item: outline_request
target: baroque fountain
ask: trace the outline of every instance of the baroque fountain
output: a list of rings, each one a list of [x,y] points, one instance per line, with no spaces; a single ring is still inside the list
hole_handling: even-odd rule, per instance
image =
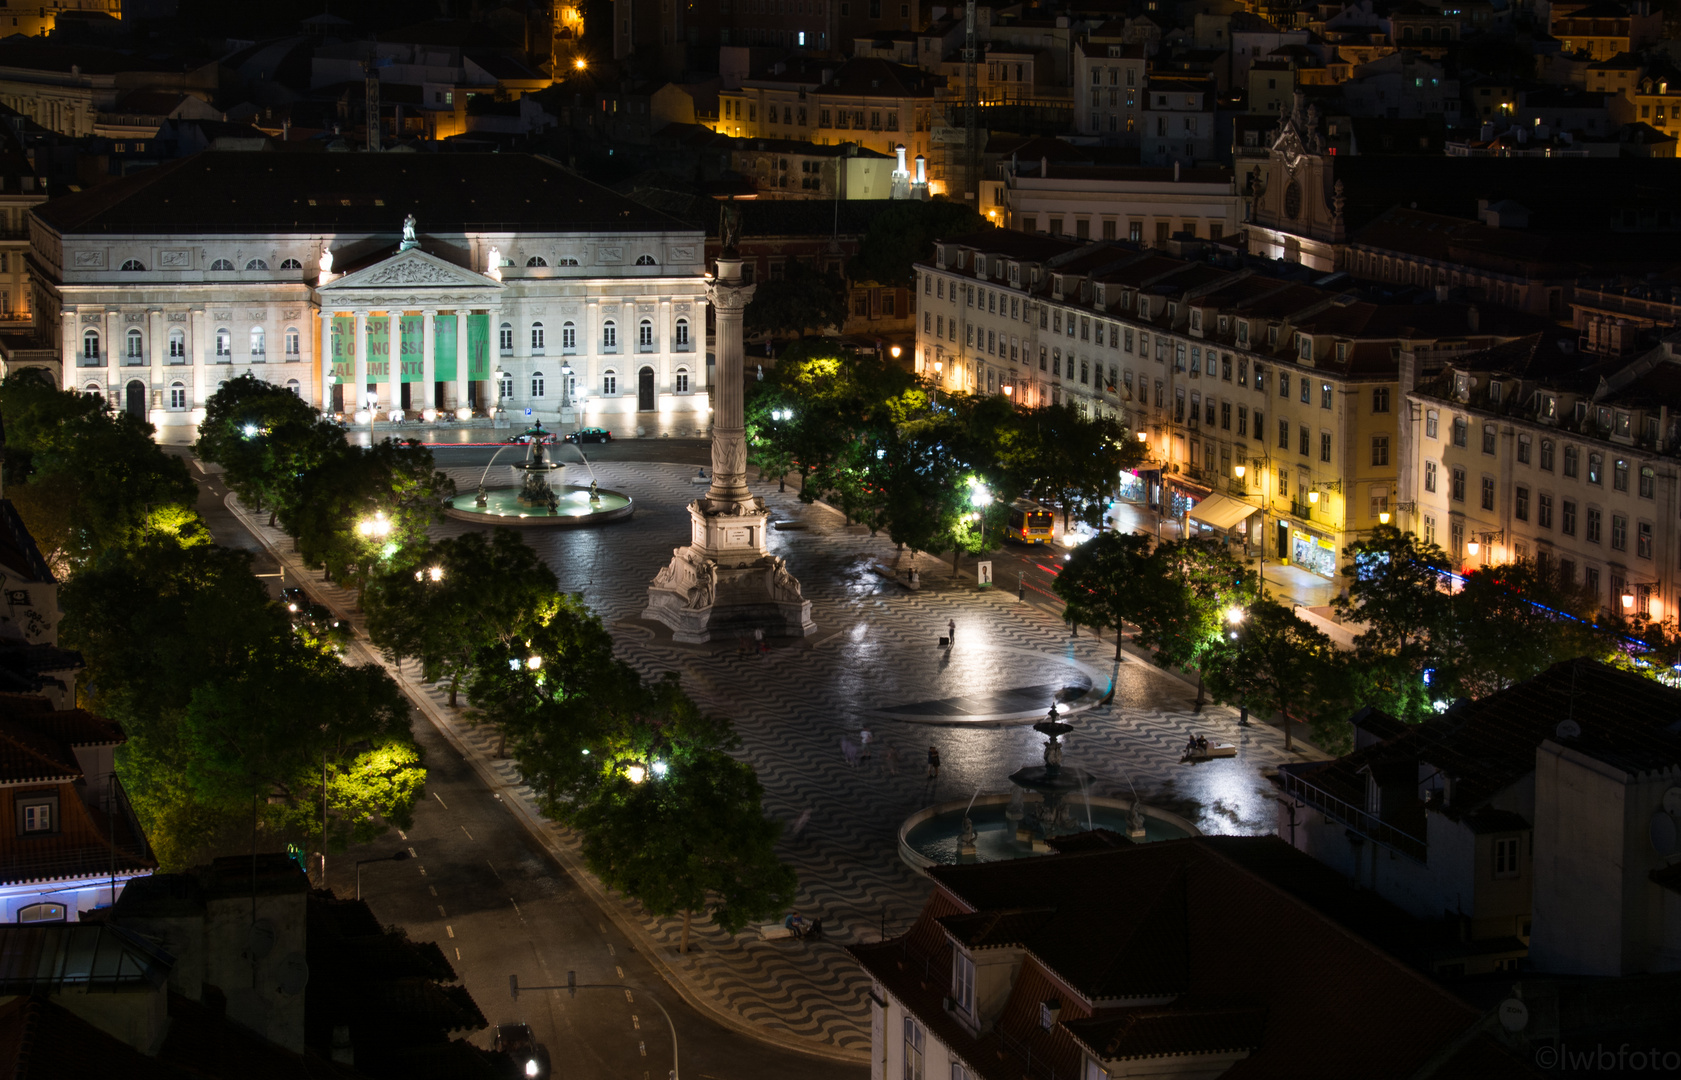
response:
[[[1145,804],[1134,796],[1131,800],[1092,795],[1089,790],[1091,779],[1083,770],[1064,768],[1062,738],[1076,729],[1061,721],[1055,708],[1033,729],[1046,737],[1042,764],[1025,766],[1008,776],[1014,790],[940,803],[920,810],[905,820],[899,831],[899,853],[903,860],[917,870],[939,864],[987,862],[1049,854],[1054,838],[1100,829],[1135,843],[1184,838],[1200,834],[1194,825],[1176,815]]]
[[[593,468],[579,449],[579,458],[591,477],[588,486],[564,484],[566,466],[554,458],[554,435],[539,422],[518,437],[525,441],[526,458],[510,464],[520,481],[518,487],[490,488],[484,484],[496,460],[507,447],[500,449],[487,465],[476,492],[457,494],[444,509],[448,516],[465,521],[506,525],[573,525],[601,523],[629,516],[634,508],[632,498],[621,493],[600,488],[594,476]]]

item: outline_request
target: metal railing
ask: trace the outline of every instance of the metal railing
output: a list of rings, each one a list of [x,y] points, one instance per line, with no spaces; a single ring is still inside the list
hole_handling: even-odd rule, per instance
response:
[[[1284,791],[1305,805],[1319,811],[1373,842],[1389,848],[1422,863],[1427,862],[1427,844],[1425,840],[1414,836],[1288,772],[1281,771],[1280,777]]]

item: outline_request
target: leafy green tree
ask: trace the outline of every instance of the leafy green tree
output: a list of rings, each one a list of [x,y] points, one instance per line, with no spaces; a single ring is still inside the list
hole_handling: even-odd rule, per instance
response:
[[[1245,569],[1225,545],[1213,539],[1194,539],[1158,544],[1135,583],[1134,613],[1130,618],[1138,627],[1135,644],[1153,650],[1153,658],[1160,666],[1200,667],[1206,650],[1224,635],[1230,609],[1248,600],[1249,590]]]
[[[606,779],[596,798],[576,815],[585,863],[604,883],[633,897],[656,917],[684,916],[680,952],[687,953],[693,914],[705,910],[724,931],[736,934],[754,920],[777,915],[792,901],[796,884],[795,871],[778,860],[773,847],[782,826],[764,816],[761,786],[752,768],[717,749],[670,746],[668,759],[654,758],[664,775],[638,773],[641,782],[633,782],[627,766]]]
[[[357,589],[360,603],[369,579],[405,551],[424,547],[428,526],[443,520],[442,503],[455,493],[454,482],[435,468],[430,450],[417,441],[385,440],[369,448],[346,445],[302,477],[297,502],[280,507],[281,524],[298,541],[298,550],[309,566],[324,567],[329,577]]]
[[[874,282],[880,285],[910,288],[914,283],[914,264],[932,259],[935,240],[944,237],[956,237],[979,231],[985,227],[983,219],[971,209],[959,203],[936,199],[928,201],[895,201],[874,216],[861,244],[859,252],[848,264],[848,278],[855,282]]]
[[[208,402],[194,451],[201,459],[223,466],[227,484],[243,502],[254,509],[269,509],[271,526],[279,507],[296,503],[303,477],[344,446],[343,430],[291,391],[244,373],[227,382]]]
[[[1607,645],[1606,634],[1593,621],[1596,605],[1593,595],[1528,561],[1478,568],[1465,576],[1462,589],[1451,597],[1451,627],[1431,658],[1436,667],[1432,682],[1435,691],[1445,697],[1481,697],[1530,678],[1558,662],[1586,655],[1600,655]]]
[[[1322,745],[1333,749],[1344,737],[1337,726],[1350,713],[1343,661],[1328,637],[1270,598],[1250,603],[1241,622],[1216,637],[1207,650],[1204,674],[1208,687],[1217,701],[1245,707],[1261,716],[1283,714],[1287,751],[1292,750],[1291,720],[1307,721]]]
[[[1066,616],[1072,624],[1116,630],[1116,660],[1121,659],[1124,623],[1137,621],[1141,594],[1137,583],[1153,569],[1148,538],[1133,533],[1103,532],[1075,548],[1051,587],[1066,604]]]
[[[1111,418],[1083,416],[1073,404],[1066,403],[1019,411],[1007,422],[999,425],[997,443],[1000,463],[1009,473],[1017,489],[1029,492],[1035,499],[1061,506],[1065,531],[1071,517],[1093,526],[1099,525],[1122,470],[1133,468],[1145,458],[1144,448],[1125,428]]]
[[[1415,535],[1386,525],[1373,529],[1371,536],[1348,547],[1349,560],[1341,572],[1346,579],[1346,593],[1332,602],[1339,615],[1361,622],[1366,628],[1355,641],[1364,652],[1414,654],[1442,630],[1451,605],[1451,563],[1445,552],[1434,544],[1424,543]]]
[[[845,282],[837,274],[820,272],[796,261],[789,265],[782,279],[759,282],[744,313],[744,328],[749,335],[805,336],[807,331],[839,330],[847,318],[847,296]]]
[[[412,657],[420,662],[426,682],[448,681],[450,707],[456,706],[458,687],[471,672],[480,648],[520,638],[531,625],[548,621],[559,607],[558,583],[552,571],[512,529],[496,529],[489,538],[476,531],[403,554],[392,570],[375,579],[367,595],[367,626],[370,640],[396,661]]]
[[[198,491],[181,460],[162,451],[153,440],[153,427],[126,414],[108,412],[99,396],[59,390],[29,372],[19,372],[0,382],[0,413],[7,422],[6,490],[35,539],[46,562],[62,579],[78,571],[105,550],[123,548],[160,535],[197,537],[199,527],[194,510]]]

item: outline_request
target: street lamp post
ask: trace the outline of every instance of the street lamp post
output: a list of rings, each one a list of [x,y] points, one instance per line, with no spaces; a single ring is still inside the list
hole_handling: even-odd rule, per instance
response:
[[[509,975],[510,996],[517,1001],[522,990],[533,991],[565,990],[574,998],[578,989],[610,989],[639,991],[655,1004],[666,1020],[672,1034],[673,1052],[673,1067],[670,1073],[670,1080],[680,1080],[677,1033],[669,1014],[653,993],[642,987],[621,983],[597,984],[579,984],[576,980],[576,971],[568,970],[566,985],[534,986],[519,986],[517,974]]]
[[[391,861],[393,862],[404,861],[409,858],[409,853],[405,850],[399,850],[388,856],[359,860],[355,863],[356,873],[356,900],[362,900],[361,881],[361,871],[363,866],[372,863]]]

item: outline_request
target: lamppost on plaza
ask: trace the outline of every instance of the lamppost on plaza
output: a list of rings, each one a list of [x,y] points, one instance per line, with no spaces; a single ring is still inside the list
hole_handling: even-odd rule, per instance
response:
[[[382,511],[377,511],[373,517],[364,519],[357,523],[354,531],[370,546],[389,537],[395,525]],[[364,564],[364,572],[358,584],[358,608],[364,597],[368,567]],[[377,554],[382,556],[392,554],[395,548],[387,544],[377,550]]]
[[[770,414],[773,422],[781,423],[793,420],[795,414],[792,409],[773,409]],[[785,492],[785,480],[786,472],[779,475],[779,492]]]
[[[932,384],[932,396],[931,403],[937,407],[938,388],[938,384],[942,376],[943,368],[943,362],[939,360],[934,360],[934,369],[935,375]]]
[[[403,861],[409,858],[409,851],[401,849],[387,856],[358,860],[356,862],[356,900],[362,900],[361,879],[361,871],[363,866],[367,864],[390,861],[394,862]]]
[[[562,392],[561,411],[562,422],[564,423],[568,413],[572,410],[571,393],[572,378],[574,371],[568,362],[563,361],[561,368],[561,388]],[[574,418],[574,430],[578,430],[577,418]]]

